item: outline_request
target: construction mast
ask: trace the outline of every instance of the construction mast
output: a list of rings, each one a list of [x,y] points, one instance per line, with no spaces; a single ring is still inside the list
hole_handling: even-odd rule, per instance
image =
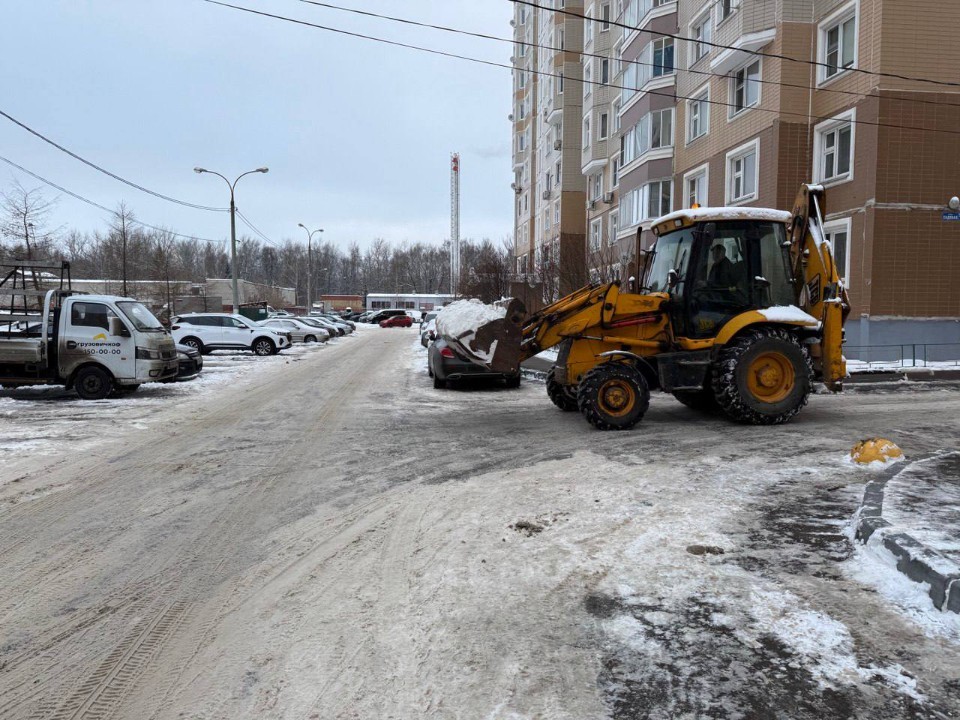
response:
[[[459,292],[460,262],[460,155],[454,152],[451,156],[451,221],[450,244],[450,267],[451,277],[450,290],[452,295],[457,296]]]

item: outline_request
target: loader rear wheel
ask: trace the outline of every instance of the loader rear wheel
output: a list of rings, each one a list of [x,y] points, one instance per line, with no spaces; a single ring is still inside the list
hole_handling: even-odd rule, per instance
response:
[[[594,368],[584,375],[578,387],[578,406],[587,421],[596,428],[602,430],[624,430],[632,427],[641,420],[649,405],[649,390],[646,381],[641,373],[633,367],[620,363],[607,362]]]
[[[811,389],[812,368],[806,351],[795,336],[780,328],[760,328],[748,332],[738,338],[720,352],[713,370],[713,389],[716,400],[722,411],[733,420],[747,424],[762,425],[782,424],[794,416],[807,403]]]
[[[551,368],[547,375],[546,382],[546,388],[548,396],[555,406],[565,412],[578,411],[578,402],[576,396],[568,391],[566,387],[555,379],[555,368]]]

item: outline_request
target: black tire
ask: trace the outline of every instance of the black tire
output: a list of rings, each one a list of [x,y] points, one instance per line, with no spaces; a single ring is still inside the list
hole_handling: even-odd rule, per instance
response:
[[[522,375],[518,374],[514,376],[509,376],[505,378],[505,384],[508,389],[516,389],[520,387],[521,383],[521,376]]]
[[[578,406],[587,421],[599,430],[625,430],[631,428],[641,420],[649,405],[649,389],[646,381],[641,372],[631,366],[622,363],[608,362],[594,368],[584,375],[578,387]]]
[[[316,343],[317,341],[317,337],[313,335],[307,335],[304,339],[305,344],[306,343]]]
[[[183,339],[180,344],[182,344],[193,348],[202,354],[206,354],[206,350],[202,341],[195,337],[190,336]]]
[[[558,382],[555,378],[555,368],[551,368],[547,375],[546,382],[546,388],[548,396],[555,406],[565,412],[572,412],[579,410],[577,399],[574,395],[568,392],[565,386]]]
[[[729,418],[745,424],[766,425],[782,424],[794,416],[807,403],[811,390],[813,370],[806,350],[795,336],[783,329],[767,327],[749,330],[721,350],[713,369],[713,392],[719,407]]]
[[[255,340],[250,348],[257,356],[269,356],[277,353],[276,345],[269,339],[264,337],[262,337]]]
[[[676,391],[672,394],[680,403],[692,409],[700,412],[713,413],[719,411],[719,407],[716,401],[709,379],[706,387],[698,391]]]
[[[447,382],[441,379],[435,374],[433,374],[433,385],[434,389],[443,389],[447,387]]]
[[[114,389],[113,379],[108,371],[96,366],[88,366],[80,369],[75,376],[73,384],[80,398],[86,400],[99,400],[107,398]]]

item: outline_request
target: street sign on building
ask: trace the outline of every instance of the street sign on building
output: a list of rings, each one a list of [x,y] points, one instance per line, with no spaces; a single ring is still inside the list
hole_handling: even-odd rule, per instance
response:
[[[942,212],[942,221],[960,221],[960,212]]]

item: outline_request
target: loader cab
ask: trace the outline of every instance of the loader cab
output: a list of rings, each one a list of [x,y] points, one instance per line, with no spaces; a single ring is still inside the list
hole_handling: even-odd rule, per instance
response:
[[[794,291],[789,269],[788,243],[785,222],[778,219],[749,218],[749,210],[741,210],[743,217],[712,218],[708,215],[659,220],[654,232],[659,231],[643,286],[645,292],[668,292],[671,296],[671,319],[677,336],[699,339],[715,337],[723,326],[737,315],[752,310],[793,303]]]

